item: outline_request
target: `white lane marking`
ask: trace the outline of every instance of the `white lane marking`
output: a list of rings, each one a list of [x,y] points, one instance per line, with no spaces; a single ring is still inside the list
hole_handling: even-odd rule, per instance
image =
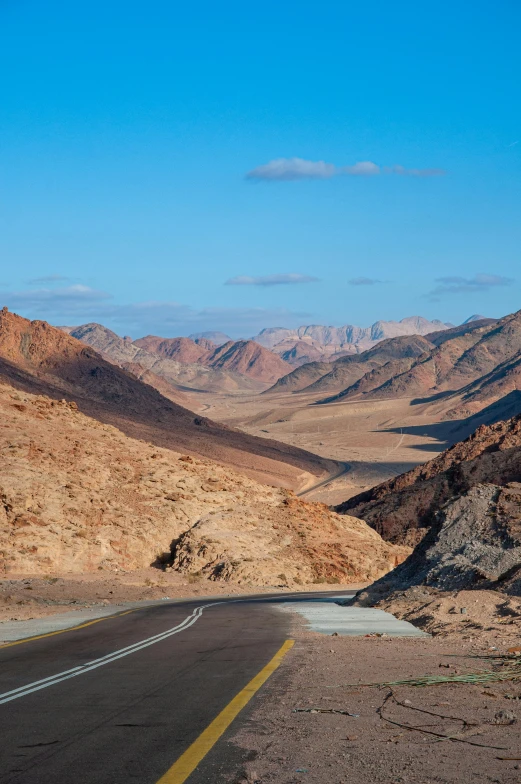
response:
[[[113,657],[127,655],[142,647],[144,642],[149,645],[158,641],[164,637],[183,630],[190,620],[190,625],[200,616],[199,607],[190,615],[182,623],[175,627],[152,637],[106,655],[100,658],[58,674],[53,675],[43,679],[18,688],[0,695],[0,700],[8,696],[25,690],[36,685],[43,684],[49,681],[54,681],[56,678],[75,673],[79,674],[96,663],[97,667],[109,662]],[[196,617],[192,620],[193,613],[197,613]]]
[[[77,676],[131,654],[183,631],[193,625],[201,616],[204,609],[224,602],[216,602],[195,608],[193,612],[178,625],[154,636],[113,652],[91,662],[23,686],[0,695],[0,705],[60,682]]]

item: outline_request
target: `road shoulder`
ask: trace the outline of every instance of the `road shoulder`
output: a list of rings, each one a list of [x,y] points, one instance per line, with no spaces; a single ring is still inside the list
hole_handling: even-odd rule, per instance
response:
[[[352,781],[362,784],[462,784],[480,782],[519,783],[521,761],[499,757],[521,758],[519,731],[521,689],[519,683],[449,684],[424,687],[402,686],[390,688],[372,688],[353,684],[388,681],[427,674],[442,675],[487,669],[486,663],[469,657],[480,650],[472,641],[456,644],[429,638],[334,637],[312,633],[295,624],[296,645],[251,714],[231,740],[249,760],[237,774],[236,782],[283,784],[341,784]],[[453,740],[445,740],[431,733],[455,736]],[[341,711],[345,713],[314,712],[318,711]],[[418,729],[406,729],[399,725],[407,725]]]

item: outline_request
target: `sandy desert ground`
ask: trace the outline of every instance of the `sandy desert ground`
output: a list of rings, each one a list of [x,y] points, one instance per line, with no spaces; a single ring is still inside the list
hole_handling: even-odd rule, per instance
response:
[[[424,404],[412,404],[410,399],[371,401],[349,401],[315,405],[316,396],[308,393],[274,395],[205,395],[201,408],[206,416],[258,436],[274,439],[309,450],[324,457],[336,459],[346,464],[346,472],[338,478],[318,486],[306,494],[306,499],[335,504],[434,457],[452,441],[451,434],[455,427],[454,421],[439,424]]]
[[[249,760],[234,780],[241,784],[349,784],[519,784],[521,754],[519,725],[520,683],[509,681],[485,684],[455,683],[418,687],[407,685],[373,688],[361,685],[427,675],[462,675],[488,669],[490,661],[473,657],[505,654],[506,648],[497,637],[468,639],[455,645],[444,639],[373,637],[329,637],[309,631],[295,622],[293,630],[297,644],[267,685],[264,698],[231,740]]]

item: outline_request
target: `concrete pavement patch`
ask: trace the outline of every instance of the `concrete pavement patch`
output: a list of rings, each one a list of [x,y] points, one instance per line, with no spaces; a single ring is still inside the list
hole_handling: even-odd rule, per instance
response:
[[[389,637],[431,637],[408,622],[396,618],[391,614],[381,610],[348,606],[341,606],[336,602],[346,598],[339,596],[316,601],[290,602],[279,605],[282,610],[298,613],[304,617],[311,630],[322,634],[329,635],[336,633],[340,636],[363,636],[369,634],[384,634]]]

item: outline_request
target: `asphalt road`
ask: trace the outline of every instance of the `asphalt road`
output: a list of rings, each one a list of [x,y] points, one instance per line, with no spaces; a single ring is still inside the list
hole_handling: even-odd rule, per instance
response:
[[[277,610],[273,604],[291,598],[290,595],[237,600],[191,601],[144,608],[125,615],[111,617],[91,626],[0,649],[0,781],[12,784],[121,784],[133,781],[143,784],[155,784],[228,704],[274,656],[289,635],[290,616]],[[188,779],[189,784],[217,784],[239,769],[245,758],[227,739],[262,695],[262,688]],[[311,594],[295,594],[291,600],[309,598]]]
[[[321,480],[310,487],[297,493],[296,492],[297,497],[302,497],[322,487],[327,485],[332,482],[340,478],[351,471],[352,467],[350,463],[344,462],[338,472],[327,477]]]

